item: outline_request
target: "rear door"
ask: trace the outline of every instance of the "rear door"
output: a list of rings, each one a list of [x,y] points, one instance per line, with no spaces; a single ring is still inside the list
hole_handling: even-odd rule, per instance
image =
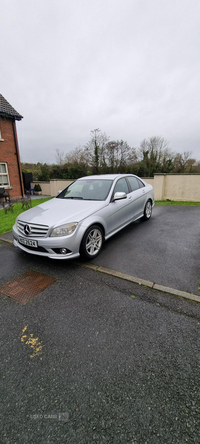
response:
[[[128,176],[127,179],[129,183],[130,186],[132,199],[131,200],[132,215],[132,219],[135,220],[142,216],[144,212],[144,208],[146,199],[146,193],[145,186],[141,180],[134,176]]]

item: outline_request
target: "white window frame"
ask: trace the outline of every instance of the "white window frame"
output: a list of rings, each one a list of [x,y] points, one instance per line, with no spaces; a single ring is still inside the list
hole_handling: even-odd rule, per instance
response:
[[[1,184],[1,181],[0,183],[0,187],[2,187],[6,189],[6,188],[10,188],[10,183],[8,170],[7,163],[5,162],[0,162],[0,165],[5,165],[6,172],[5,173],[1,173],[0,171],[0,176],[2,176],[2,175],[7,177],[7,182],[9,183],[5,184]]]
[[[4,140],[1,135],[1,129],[0,132],[0,141],[2,141],[3,143]]]

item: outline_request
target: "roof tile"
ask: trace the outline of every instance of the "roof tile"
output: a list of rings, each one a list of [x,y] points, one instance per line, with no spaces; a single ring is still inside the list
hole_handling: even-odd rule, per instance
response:
[[[0,93],[0,116],[1,116],[9,118],[13,118],[16,120],[20,120],[23,118],[9,103]]]

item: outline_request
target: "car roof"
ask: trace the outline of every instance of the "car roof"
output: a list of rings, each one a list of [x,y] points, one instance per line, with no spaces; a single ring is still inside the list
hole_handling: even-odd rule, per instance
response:
[[[100,179],[107,180],[105,179],[109,180],[113,180],[117,178],[128,176],[135,176],[132,174],[102,174],[98,175],[95,175],[85,176],[78,179],[77,180],[87,179],[98,180]]]

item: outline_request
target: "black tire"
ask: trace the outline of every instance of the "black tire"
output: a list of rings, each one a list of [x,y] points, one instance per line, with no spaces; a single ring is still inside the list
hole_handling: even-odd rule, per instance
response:
[[[98,225],[94,225],[90,227],[89,227],[85,233],[82,240],[80,249],[80,253],[83,258],[92,260],[93,259],[99,254],[102,248],[104,239],[103,232],[102,228]]]
[[[152,204],[151,200],[148,200],[146,204],[144,209],[144,213],[143,220],[147,221],[148,220],[151,218],[152,212]]]

